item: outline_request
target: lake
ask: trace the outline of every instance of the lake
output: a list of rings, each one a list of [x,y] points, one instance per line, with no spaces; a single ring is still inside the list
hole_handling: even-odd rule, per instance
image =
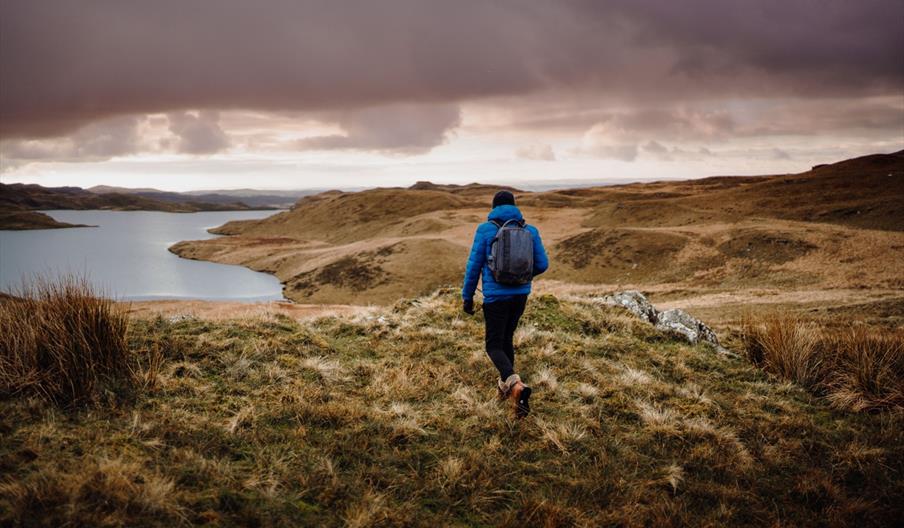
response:
[[[0,231],[0,292],[18,289],[24,279],[35,274],[52,277],[73,273],[86,277],[104,295],[124,300],[185,299],[257,301],[283,299],[281,285],[276,277],[237,266],[184,259],[169,252],[167,248],[178,241],[215,238],[205,230],[232,220],[264,218],[279,211],[242,211],[179,213],[140,211],[82,211],[61,210],[43,212],[61,222],[94,225],[99,227],[16,231]]]

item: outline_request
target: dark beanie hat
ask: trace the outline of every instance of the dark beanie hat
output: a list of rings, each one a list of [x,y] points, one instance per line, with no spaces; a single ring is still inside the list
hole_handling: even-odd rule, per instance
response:
[[[500,191],[495,194],[493,199],[492,206],[494,208],[501,205],[515,205],[515,201],[514,197],[512,193],[507,191]]]

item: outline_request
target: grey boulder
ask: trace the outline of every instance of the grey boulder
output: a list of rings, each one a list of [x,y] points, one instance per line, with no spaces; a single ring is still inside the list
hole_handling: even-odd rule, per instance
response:
[[[596,301],[602,304],[616,306],[620,306],[625,308],[641,318],[655,324],[658,312],[655,308],[646,298],[641,292],[632,290],[617,293],[594,299]]]
[[[709,343],[715,346],[719,346],[719,342],[715,333],[706,325],[686,312],[680,309],[671,309],[657,313],[657,321],[654,323],[657,329],[682,335],[690,343],[704,342]]]
[[[641,292],[631,290],[592,299],[594,303],[611,306],[620,306],[628,310],[644,320],[652,324],[659,330],[682,336],[690,344],[705,343],[714,347],[718,352],[731,353],[721,346],[715,333],[705,324],[681,309],[672,309],[659,312]]]

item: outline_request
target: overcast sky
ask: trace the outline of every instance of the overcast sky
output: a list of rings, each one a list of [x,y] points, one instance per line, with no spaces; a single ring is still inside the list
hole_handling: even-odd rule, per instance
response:
[[[183,190],[206,188],[311,188],[410,184],[418,180],[464,183],[569,180],[606,181],[798,172],[818,163],[904,148],[904,3],[900,0],[508,0],[254,1],[238,0],[70,1],[0,0],[0,180],[55,185],[113,185]]]

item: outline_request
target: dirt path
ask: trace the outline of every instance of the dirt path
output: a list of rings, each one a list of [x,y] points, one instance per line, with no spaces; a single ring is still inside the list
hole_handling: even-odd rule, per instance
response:
[[[820,303],[835,306],[839,305],[856,304],[899,298],[904,298],[904,292],[897,290],[871,290],[839,289],[805,290],[753,289],[727,292],[705,293],[662,302],[656,305],[661,309],[680,308],[684,309],[703,308],[712,308],[727,305],[746,304],[801,304]]]

